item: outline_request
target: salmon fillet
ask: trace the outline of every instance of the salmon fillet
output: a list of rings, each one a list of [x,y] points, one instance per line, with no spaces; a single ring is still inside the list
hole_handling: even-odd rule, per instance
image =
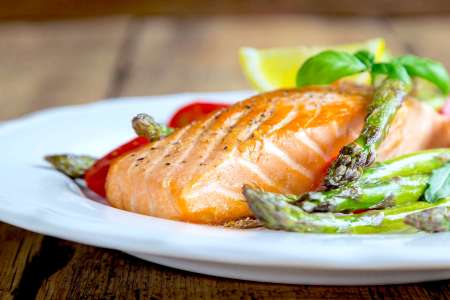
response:
[[[177,130],[167,138],[150,144],[117,159],[110,169],[107,180],[107,198],[114,207],[151,216],[198,223],[218,224],[252,215],[241,193],[242,184],[255,184],[267,191],[297,194],[315,189],[323,179],[327,168],[343,146],[353,141],[361,131],[372,92],[367,88],[340,84],[335,86],[282,90],[261,94],[209,115],[203,119]],[[397,114],[387,137],[378,151],[378,159],[383,159],[426,148],[450,146],[450,121],[426,105],[412,99],[407,99]]]

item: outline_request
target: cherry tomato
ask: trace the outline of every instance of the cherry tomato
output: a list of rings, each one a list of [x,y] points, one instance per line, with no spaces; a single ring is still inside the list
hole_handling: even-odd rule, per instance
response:
[[[105,186],[107,174],[111,164],[113,160],[122,155],[149,143],[148,139],[142,137],[138,137],[120,146],[109,153],[95,162],[95,164],[88,170],[86,172],[84,177],[87,185],[90,189],[102,197],[106,196]]]
[[[229,104],[221,104],[202,102],[195,102],[185,106],[181,108],[174,114],[169,123],[169,126],[175,128],[182,127],[190,123],[203,117],[213,111],[223,108],[229,107]]]

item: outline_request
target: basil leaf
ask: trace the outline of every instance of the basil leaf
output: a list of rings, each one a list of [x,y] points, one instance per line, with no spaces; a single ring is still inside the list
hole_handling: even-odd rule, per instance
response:
[[[387,75],[389,72],[389,67],[387,63],[375,63],[377,64],[373,64],[371,70],[370,74],[371,76],[371,81],[373,86],[377,86],[379,82],[377,80],[378,77],[376,76],[383,75]]]
[[[390,68],[388,63],[377,63],[373,65],[372,68],[371,73],[372,71],[372,75],[378,75],[382,74],[387,75],[389,72],[389,68]]]
[[[427,202],[433,203],[439,200],[450,196],[450,162],[442,167],[439,168],[433,171],[429,181],[429,185],[425,192],[424,197]]]
[[[408,73],[406,68],[402,65],[394,61],[389,64],[389,68],[388,77],[391,78],[400,80],[404,82],[409,85],[411,85],[411,78]]]
[[[395,60],[403,65],[411,76],[419,77],[427,80],[431,82],[437,86],[441,90],[443,94],[448,95],[450,88],[450,81],[449,76],[444,66],[440,63],[431,59],[426,58],[422,58],[412,55],[407,55],[396,58]]]
[[[353,55],[357,58],[362,62],[365,64],[368,69],[371,69],[374,63],[375,59],[374,55],[370,52],[366,50],[361,50],[357,52]]]
[[[324,85],[332,83],[337,80],[342,78],[348,76],[363,72],[368,70],[366,65],[353,55],[348,53],[330,50],[322,52],[317,55],[310,58],[302,65],[297,74],[296,83],[297,81],[297,87],[302,87],[310,85]]]
[[[411,85],[411,78],[408,73],[405,67],[401,64],[395,61],[394,61],[390,63],[382,63],[374,64],[372,67],[371,74],[373,78],[376,78],[376,76],[381,75],[385,75],[389,78],[401,80],[402,81],[409,85]]]

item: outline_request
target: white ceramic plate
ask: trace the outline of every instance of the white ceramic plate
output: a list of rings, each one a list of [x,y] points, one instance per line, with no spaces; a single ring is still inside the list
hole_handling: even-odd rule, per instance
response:
[[[77,185],[56,172],[46,168],[42,158],[45,154],[67,152],[100,155],[134,136],[129,124],[131,117],[140,112],[148,112],[164,122],[177,107],[194,99],[232,101],[245,98],[250,92],[231,92],[207,94],[185,94],[137,98],[115,99],[88,105],[54,109],[36,113],[21,119],[0,125],[0,220],[33,231],[86,244],[121,250],[146,260],[189,271],[226,277],[269,282],[346,285],[363,284],[391,284],[450,278],[450,234],[378,235],[367,236],[302,234],[264,230],[236,230],[190,224],[143,216],[115,209],[103,203],[86,198]]]

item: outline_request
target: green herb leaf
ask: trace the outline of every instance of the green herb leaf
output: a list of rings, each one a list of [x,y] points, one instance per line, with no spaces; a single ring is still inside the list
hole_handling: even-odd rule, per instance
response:
[[[440,63],[431,59],[418,57],[413,55],[405,55],[398,58],[394,60],[404,66],[409,74],[414,77],[419,77],[427,80],[433,83],[441,90],[443,94],[448,95],[450,88],[450,81],[449,76],[444,66]]]
[[[390,63],[385,63],[373,64],[371,72],[372,78],[374,78],[379,75],[386,75],[386,77],[394,79],[397,79],[402,81],[409,85],[411,85],[411,78],[408,73],[405,67],[401,64],[395,61],[394,61]]]
[[[324,85],[332,83],[341,78],[363,72],[368,70],[368,67],[356,57],[349,53],[330,50],[321,53],[308,59],[299,70],[297,74],[297,87],[302,87],[310,85]]]
[[[379,75],[386,75],[389,73],[388,68],[389,68],[389,64],[387,63],[376,63],[372,65],[371,71],[370,73],[372,85],[375,86],[379,83],[382,81],[377,81]]]
[[[406,68],[401,64],[394,61],[389,64],[389,70],[388,77],[391,78],[400,80],[409,85],[411,85],[411,78],[408,73]]]
[[[374,54],[366,50],[361,50],[357,52],[353,55],[366,65],[366,67],[370,70],[372,67],[374,63],[375,59]]]
[[[429,181],[429,185],[424,195],[425,200],[430,203],[433,203],[439,200],[450,196],[450,163],[447,163],[446,165],[433,171]]]
[[[372,70],[371,71],[374,76],[383,74],[384,75],[388,75],[390,67],[390,64],[388,63],[377,63],[372,66]]]

